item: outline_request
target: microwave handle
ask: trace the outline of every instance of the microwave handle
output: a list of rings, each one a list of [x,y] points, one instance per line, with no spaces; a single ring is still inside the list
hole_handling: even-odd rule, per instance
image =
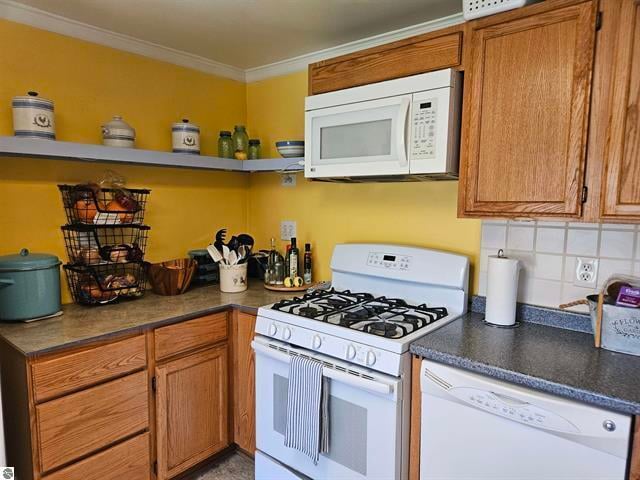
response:
[[[386,395],[393,393],[394,389],[393,385],[376,381],[361,378],[326,367],[323,367],[323,376],[357,388],[367,390],[376,393]],[[254,341],[250,344],[256,352],[285,363],[290,363],[291,356],[283,352],[279,352],[260,343]]]
[[[408,161],[406,149],[406,123],[411,101],[409,98],[402,98],[397,119],[396,142],[396,147],[398,154],[398,161],[400,166],[403,167],[407,165]]]

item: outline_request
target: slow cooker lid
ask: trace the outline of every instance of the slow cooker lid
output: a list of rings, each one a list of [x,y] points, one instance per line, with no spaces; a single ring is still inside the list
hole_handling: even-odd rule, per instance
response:
[[[28,249],[24,248],[17,254],[15,254],[0,256],[0,271],[23,271],[43,269],[60,265],[60,260],[55,255],[40,253],[31,253]]]

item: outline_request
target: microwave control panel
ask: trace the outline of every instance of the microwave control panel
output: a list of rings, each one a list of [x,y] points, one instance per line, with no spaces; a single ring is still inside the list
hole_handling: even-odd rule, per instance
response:
[[[413,102],[412,109],[412,134],[411,157],[417,159],[430,159],[435,158],[436,154],[437,111],[437,98],[430,99],[421,99]]]

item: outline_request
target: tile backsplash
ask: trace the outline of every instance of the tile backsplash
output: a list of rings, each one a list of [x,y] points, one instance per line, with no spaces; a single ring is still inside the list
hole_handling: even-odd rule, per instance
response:
[[[487,220],[482,223],[479,295],[485,295],[487,282],[487,258],[502,248],[508,256],[519,259],[522,264],[519,283],[518,301],[529,304],[556,307],[560,304],[583,298],[587,295],[596,292],[596,288],[587,288],[575,285],[574,280],[578,256],[598,260],[597,287],[601,286],[613,273],[640,275],[640,230],[637,225],[615,224],[595,224],[552,222],[534,222]],[[572,309],[578,311],[587,311],[585,306]]]

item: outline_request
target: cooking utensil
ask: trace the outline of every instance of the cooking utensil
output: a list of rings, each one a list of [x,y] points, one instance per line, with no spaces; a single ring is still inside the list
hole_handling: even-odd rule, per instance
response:
[[[26,248],[21,250],[19,254],[0,256],[0,321],[20,321],[43,317],[55,314],[61,310],[60,283],[59,267],[61,263],[57,256],[46,254],[30,253]]]
[[[238,240],[240,244],[247,246],[253,247],[255,243],[254,239],[251,235],[245,234],[244,233],[237,236]]]
[[[229,255],[228,261],[229,265],[235,265],[238,263],[239,259],[238,255],[235,250],[230,250]]]
[[[214,246],[210,244],[207,248],[207,250],[209,254],[214,261],[214,262],[219,263],[224,261],[224,259],[222,255],[218,249]]]
[[[222,246],[225,242],[227,230],[225,229],[219,229],[215,236],[215,240],[213,244],[218,251],[222,251]]]
[[[230,250],[228,246],[227,245],[223,245],[222,248],[222,253],[226,264],[229,265],[229,258]]]
[[[244,263],[248,256],[247,248],[245,245],[241,244],[238,249],[238,253],[239,259],[238,263]]]
[[[238,240],[238,237],[234,235],[231,238],[227,244],[227,245],[231,251],[232,250],[237,251],[240,244]]]

